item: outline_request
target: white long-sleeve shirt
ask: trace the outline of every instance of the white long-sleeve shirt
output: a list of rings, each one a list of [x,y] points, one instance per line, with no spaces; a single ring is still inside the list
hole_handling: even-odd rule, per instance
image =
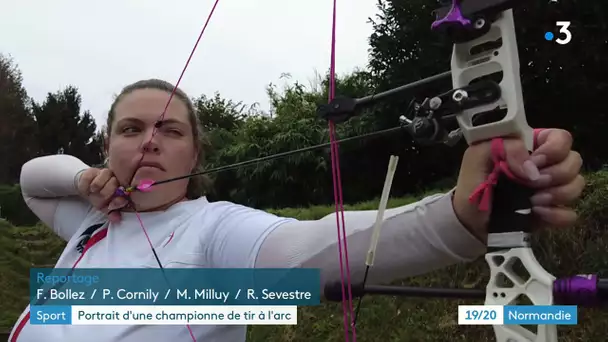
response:
[[[276,216],[263,211],[228,202],[210,202],[204,197],[194,200],[180,202],[163,211],[139,213],[164,268],[186,268],[193,267],[216,268],[317,268],[321,270],[321,288],[328,282],[340,281],[340,269],[335,214],[316,220],[300,220]],[[80,268],[121,268],[158,267],[134,212],[123,212],[120,223],[106,224],[107,217],[77,195],[78,176],[89,166],[73,156],[55,155],[33,159],[23,166],[21,180],[22,195],[30,209],[62,238],[68,243],[55,266],[59,268],[72,268],[77,261]],[[430,196],[412,204],[386,210],[375,263],[369,273],[368,284],[377,284],[424,273],[459,262],[473,260],[485,252],[485,245],[477,239],[458,221],[452,206],[451,193]],[[10,342],[79,342],[85,340],[89,342],[193,341],[186,327],[177,325],[147,326],[131,325],[30,325],[28,306],[17,321],[11,333]],[[365,259],[376,214],[375,210],[345,212],[351,279],[362,279],[365,268]],[[197,341],[212,342],[232,342],[245,341],[247,326],[224,326],[192,325],[192,329]],[[96,243],[82,255],[83,241],[87,235]]]

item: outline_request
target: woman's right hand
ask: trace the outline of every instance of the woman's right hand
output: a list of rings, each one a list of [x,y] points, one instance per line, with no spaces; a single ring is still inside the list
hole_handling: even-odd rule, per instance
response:
[[[89,201],[94,207],[108,215],[110,222],[115,223],[120,221],[121,216],[119,211],[111,211],[125,207],[129,202],[123,197],[113,197],[120,184],[111,170],[107,169],[89,168],[82,173],[78,182],[78,191],[81,196]]]

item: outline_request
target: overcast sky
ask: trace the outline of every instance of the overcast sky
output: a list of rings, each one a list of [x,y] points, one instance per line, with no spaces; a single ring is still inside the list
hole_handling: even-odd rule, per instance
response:
[[[145,78],[160,78],[175,83],[215,0],[178,0],[174,5],[166,0],[116,0],[94,1],[70,0],[20,0],[3,2],[0,24],[0,53],[11,55],[23,73],[24,85],[30,96],[41,102],[48,92],[54,92],[70,84],[78,87],[83,98],[83,110],[90,110],[99,124],[104,120],[113,96],[126,84]],[[294,79],[308,83],[317,72],[324,73],[329,68],[332,0],[220,0],[213,17],[200,43],[181,84],[181,88],[194,97],[204,94],[211,96],[217,91],[225,97],[251,104],[258,101],[265,110],[269,107],[265,90],[267,83],[283,84],[287,81],[279,79],[282,73],[290,73]],[[375,0],[338,0],[338,15],[336,67],[339,74],[368,65],[368,39],[372,28],[367,19],[377,13]]]

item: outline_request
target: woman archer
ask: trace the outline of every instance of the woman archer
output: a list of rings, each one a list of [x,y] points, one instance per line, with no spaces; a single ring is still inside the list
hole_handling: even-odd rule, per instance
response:
[[[115,195],[121,184],[137,185],[143,179],[163,180],[196,172],[203,166],[202,130],[193,106],[187,95],[178,89],[165,112],[161,125],[157,124],[174,86],[161,80],[144,80],[132,84],[123,89],[110,108],[107,121],[106,144],[107,168],[93,168],[70,155],[55,155],[35,158],[23,165],[21,176],[21,187],[26,204],[40,219],[68,243],[55,267],[64,268],[137,268],[156,263],[146,239],[156,250],[164,267],[245,268],[288,268],[303,267],[320,269],[322,284],[340,280],[340,268],[336,252],[338,242],[333,215],[317,220],[304,221],[275,215],[229,202],[209,202],[200,194],[201,178],[187,178],[154,186],[154,191],[130,193],[130,198],[137,211],[133,210],[126,199]],[[484,253],[488,212],[481,212],[468,197],[491,171],[490,143],[483,143],[469,147],[464,155],[457,184],[451,192],[426,197],[415,203],[386,210],[378,246],[380,251],[369,275],[369,282],[380,283],[424,273],[460,262],[473,260]],[[571,149],[572,139],[568,132],[560,129],[545,129],[536,134],[536,150],[530,155],[521,140],[504,139],[508,165],[512,172],[536,189],[533,201],[535,212],[545,226],[558,227],[573,225],[577,217],[570,205],[581,195],[585,181],[580,174],[581,156]],[[175,325],[152,326],[124,325],[30,325],[28,306],[16,323],[10,337],[10,342],[151,341],[245,341],[247,326],[193,326],[188,329]],[[362,277],[366,252],[376,215],[375,211],[346,211],[345,216],[351,273],[354,280]],[[145,225],[146,237],[138,222],[137,212]]]

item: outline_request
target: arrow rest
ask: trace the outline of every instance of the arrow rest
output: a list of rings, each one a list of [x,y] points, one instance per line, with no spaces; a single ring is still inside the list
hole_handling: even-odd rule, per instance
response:
[[[427,98],[420,104],[416,103],[414,106],[414,117],[411,119],[406,116],[401,116],[399,119],[402,126],[413,138],[418,143],[422,145],[427,145],[441,143],[445,144],[449,146],[453,146],[462,138],[462,131],[460,128],[448,132],[445,125],[455,121],[459,113],[467,109],[473,108],[492,103],[500,99],[501,90],[498,84],[491,80],[483,80],[463,87],[457,88],[431,98]]]

